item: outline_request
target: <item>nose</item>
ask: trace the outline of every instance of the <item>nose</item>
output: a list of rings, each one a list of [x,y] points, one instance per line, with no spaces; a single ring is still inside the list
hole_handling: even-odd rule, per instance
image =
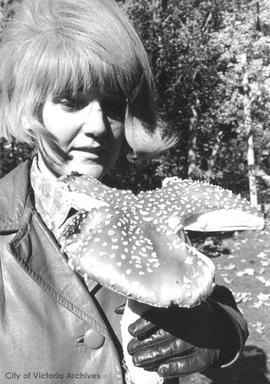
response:
[[[97,100],[92,100],[87,106],[84,110],[82,126],[82,131],[87,135],[100,136],[104,136],[106,133],[106,126],[104,121],[103,112],[99,101]]]

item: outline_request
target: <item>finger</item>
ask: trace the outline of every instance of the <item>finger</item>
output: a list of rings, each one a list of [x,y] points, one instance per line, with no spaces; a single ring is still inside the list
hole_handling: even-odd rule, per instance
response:
[[[133,338],[128,344],[127,348],[129,353],[133,354],[139,350],[145,348],[150,348],[154,346],[155,344],[159,344],[163,342],[175,339],[175,337],[163,330],[158,330],[152,334],[148,337],[141,339]]]
[[[130,324],[130,325],[128,328],[129,333],[134,337],[143,338],[148,336],[152,333],[157,329],[156,325],[149,321],[143,318],[138,318],[134,323]]]
[[[172,307],[170,308],[153,308],[144,313],[143,316],[130,325],[129,330],[130,334],[135,337],[141,338],[146,337],[152,333],[153,333],[153,330],[160,329],[164,329],[169,332],[173,334],[177,337],[182,338],[185,333],[186,326],[189,322],[189,319],[187,319],[187,308]]]
[[[194,349],[193,353],[187,356],[176,357],[159,365],[157,372],[159,373],[159,375],[165,378],[169,378],[182,376],[202,371],[213,366],[216,360],[216,351],[207,349]]]
[[[179,357],[184,356],[186,359],[188,355],[192,355],[197,348],[187,343],[183,343],[182,340],[176,339],[172,339],[174,340],[169,340],[158,345],[153,346],[148,348],[141,349],[133,355],[133,362],[135,366],[142,367],[147,367],[155,362],[155,365],[160,364],[165,361],[166,361],[177,356]]]

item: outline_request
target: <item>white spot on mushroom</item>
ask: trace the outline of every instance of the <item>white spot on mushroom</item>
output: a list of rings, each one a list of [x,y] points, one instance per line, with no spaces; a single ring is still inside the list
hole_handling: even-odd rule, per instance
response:
[[[193,264],[194,260],[191,256],[190,256],[186,257],[186,258],[184,262],[185,264],[189,264],[189,265]]]

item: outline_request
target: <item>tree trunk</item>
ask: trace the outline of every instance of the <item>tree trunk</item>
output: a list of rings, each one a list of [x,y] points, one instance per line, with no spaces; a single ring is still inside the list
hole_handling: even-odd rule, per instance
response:
[[[208,162],[207,179],[208,182],[210,182],[210,180],[213,175],[213,169],[215,165],[218,153],[220,149],[222,141],[223,136],[223,132],[221,131],[219,131],[216,137],[216,141],[212,149],[212,152]]]
[[[251,107],[250,89],[249,84],[248,76],[247,59],[246,53],[243,58],[244,70],[244,75],[242,84],[243,88],[244,95],[243,99],[244,119],[244,124],[247,136],[248,142],[247,158],[248,168],[249,187],[250,195],[250,201],[252,205],[257,206],[258,202],[257,189],[256,185],[255,164],[254,148],[252,128]]]
[[[152,4],[153,20],[153,24],[157,26],[160,22],[160,16],[161,4],[161,0],[152,0]]]
[[[195,172],[197,168],[196,156],[197,140],[197,135],[198,115],[198,111],[197,111],[199,100],[198,102],[197,96],[194,103],[191,107],[192,115],[190,119],[189,130],[189,135],[188,156],[188,178],[192,177],[192,176]]]

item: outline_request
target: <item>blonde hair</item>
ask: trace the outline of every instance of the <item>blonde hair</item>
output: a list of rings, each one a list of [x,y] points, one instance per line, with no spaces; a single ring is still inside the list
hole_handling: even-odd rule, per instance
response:
[[[128,105],[125,121],[125,129],[127,141],[134,151],[139,153],[150,152],[159,152],[174,144],[174,138],[167,138],[165,125],[158,124],[154,104],[155,91],[149,61],[141,41],[130,23],[116,3],[112,0],[23,0],[15,9],[15,15],[5,28],[0,51],[0,134],[9,139],[13,136],[16,140],[31,143],[35,142],[38,130],[42,125],[41,113],[43,104],[49,96],[69,92],[74,95],[79,89],[83,91],[93,87],[120,89],[128,100]],[[145,138],[138,141],[138,136]]]

